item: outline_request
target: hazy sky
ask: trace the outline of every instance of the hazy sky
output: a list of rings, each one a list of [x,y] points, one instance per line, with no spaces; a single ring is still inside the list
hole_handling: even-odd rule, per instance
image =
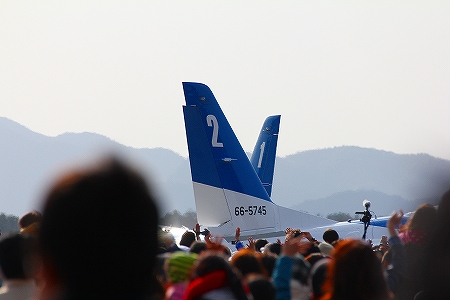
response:
[[[182,107],[184,100],[181,81],[193,81],[205,83],[211,88],[246,151],[252,151],[260,128],[265,117],[272,114],[282,114],[278,152],[282,156],[305,150],[347,145],[375,148],[400,153],[426,153],[450,160],[450,1],[214,1],[44,1],[0,0],[0,114],[42,134],[53,136],[66,132],[96,132],[128,146],[143,148],[165,147],[187,156]]]

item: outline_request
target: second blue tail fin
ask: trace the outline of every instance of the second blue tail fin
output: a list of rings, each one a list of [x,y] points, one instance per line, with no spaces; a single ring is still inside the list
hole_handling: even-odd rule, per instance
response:
[[[265,122],[264,122],[250,160],[252,165],[261,181],[270,198],[271,195],[273,178],[276,155],[276,151],[278,138],[280,120],[281,116],[279,115],[274,115],[266,118]]]

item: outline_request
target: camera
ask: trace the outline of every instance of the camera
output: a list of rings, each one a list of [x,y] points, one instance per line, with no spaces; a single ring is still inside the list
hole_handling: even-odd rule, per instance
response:
[[[209,230],[205,228],[203,231],[199,232],[199,234],[201,234],[205,236],[209,235],[210,233],[210,231]]]

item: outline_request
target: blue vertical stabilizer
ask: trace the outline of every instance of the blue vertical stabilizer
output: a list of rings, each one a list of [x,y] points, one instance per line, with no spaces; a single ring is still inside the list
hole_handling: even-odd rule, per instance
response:
[[[267,117],[262,127],[250,160],[252,165],[261,181],[270,198],[271,195],[273,178],[276,155],[276,151],[278,138],[280,120],[281,116],[279,115],[276,115]]]
[[[191,168],[192,180],[195,182],[219,188],[223,188],[229,190],[252,196],[269,201],[271,201],[259,178],[251,165],[249,160],[215,98],[212,92],[206,85],[199,83],[183,83],[186,105],[184,109],[185,123]]]

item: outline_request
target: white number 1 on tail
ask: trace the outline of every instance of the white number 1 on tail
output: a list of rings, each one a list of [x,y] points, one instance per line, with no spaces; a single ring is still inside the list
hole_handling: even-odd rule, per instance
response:
[[[263,142],[260,147],[260,154],[258,163],[257,167],[260,168],[261,168],[262,161],[264,153],[265,143],[266,142]]]

